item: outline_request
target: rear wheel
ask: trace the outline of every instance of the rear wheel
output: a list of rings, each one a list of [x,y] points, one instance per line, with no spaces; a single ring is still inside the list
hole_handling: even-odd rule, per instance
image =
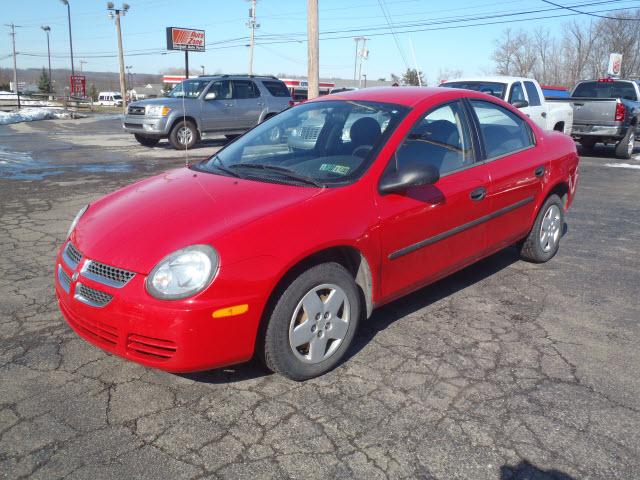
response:
[[[184,120],[176,123],[172,129],[169,136],[169,140],[173,148],[181,150],[193,148],[198,140],[198,132],[194,123],[189,120]]]
[[[551,259],[558,251],[564,225],[564,207],[562,201],[558,195],[553,194],[548,197],[539,212],[532,228],[528,236],[521,242],[517,246],[522,259],[535,263],[544,263]]]
[[[635,145],[635,128],[630,127],[622,140],[616,144],[615,153],[618,158],[627,159],[631,159]]]
[[[323,374],[335,367],[345,355],[355,335],[360,315],[360,299],[354,279],[346,269],[337,263],[325,263],[310,268],[293,280],[280,296],[269,319],[264,336],[264,361],[268,368],[289,378],[298,381],[309,379]]]
[[[153,147],[158,144],[160,140],[159,138],[149,137],[138,134],[134,134],[135,139],[142,145],[145,146],[149,147]]]

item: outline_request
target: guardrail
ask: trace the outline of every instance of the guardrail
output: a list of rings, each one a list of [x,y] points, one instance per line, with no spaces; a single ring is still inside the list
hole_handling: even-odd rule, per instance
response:
[[[63,108],[73,112],[90,111],[93,105],[92,101],[89,100],[79,99],[49,100],[45,98],[31,97],[26,97],[20,96],[20,100],[19,105],[16,98],[4,99],[3,100],[0,95],[0,111],[11,111],[21,107],[59,108]]]

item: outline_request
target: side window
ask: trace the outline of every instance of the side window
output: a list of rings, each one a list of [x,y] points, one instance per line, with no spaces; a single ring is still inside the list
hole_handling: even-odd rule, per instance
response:
[[[513,103],[519,101],[526,101],[523,88],[521,82],[515,82],[512,86],[509,96],[508,103]]]
[[[292,97],[288,89],[284,83],[278,80],[274,80],[272,81],[264,81],[262,82],[265,87],[269,91],[271,95],[278,97]]]
[[[259,97],[259,92],[256,85],[253,81],[243,80],[234,80],[234,99],[247,99]]]
[[[524,83],[527,94],[529,98],[529,106],[541,106],[541,101],[536,86],[530,81],[525,81]]]
[[[227,80],[222,80],[220,81],[214,81],[209,88],[208,93],[216,93],[216,99],[232,99],[231,92],[231,82]]]
[[[499,105],[490,102],[478,100],[471,100],[471,104],[478,120],[485,146],[487,158],[490,159],[527,148],[533,145],[532,134],[528,124],[520,117]]]
[[[416,123],[405,140],[399,148],[396,154],[397,161],[400,166],[406,162],[419,161],[428,162],[437,168],[442,175],[473,164],[474,160],[471,138],[467,121],[465,117],[464,110],[459,102],[453,102],[435,108],[425,115],[421,120]]]

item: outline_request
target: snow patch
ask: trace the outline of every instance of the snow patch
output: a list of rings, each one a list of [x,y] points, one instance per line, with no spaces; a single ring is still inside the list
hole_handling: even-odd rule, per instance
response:
[[[17,111],[5,112],[0,112],[0,125],[6,125],[20,122],[41,120],[48,119],[56,119],[71,118],[71,114],[68,112],[60,108],[48,108],[26,107],[28,108],[23,108]]]
[[[617,163],[616,163],[608,163],[604,166],[616,168],[621,168],[636,169],[640,170],[640,164]]]

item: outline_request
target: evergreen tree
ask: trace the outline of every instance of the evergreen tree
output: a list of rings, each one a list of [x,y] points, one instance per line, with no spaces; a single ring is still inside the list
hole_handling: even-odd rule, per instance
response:
[[[98,93],[99,93],[94,83],[93,82],[90,86],[89,91],[89,96],[93,101],[97,101],[98,99]]]
[[[408,68],[406,72],[403,74],[402,81],[403,84],[413,86],[426,85],[426,82],[423,76],[423,72],[415,69]]]
[[[43,93],[47,93],[51,91],[51,82],[47,73],[44,67],[42,67],[42,71],[40,76],[38,80],[38,87],[39,91]]]

